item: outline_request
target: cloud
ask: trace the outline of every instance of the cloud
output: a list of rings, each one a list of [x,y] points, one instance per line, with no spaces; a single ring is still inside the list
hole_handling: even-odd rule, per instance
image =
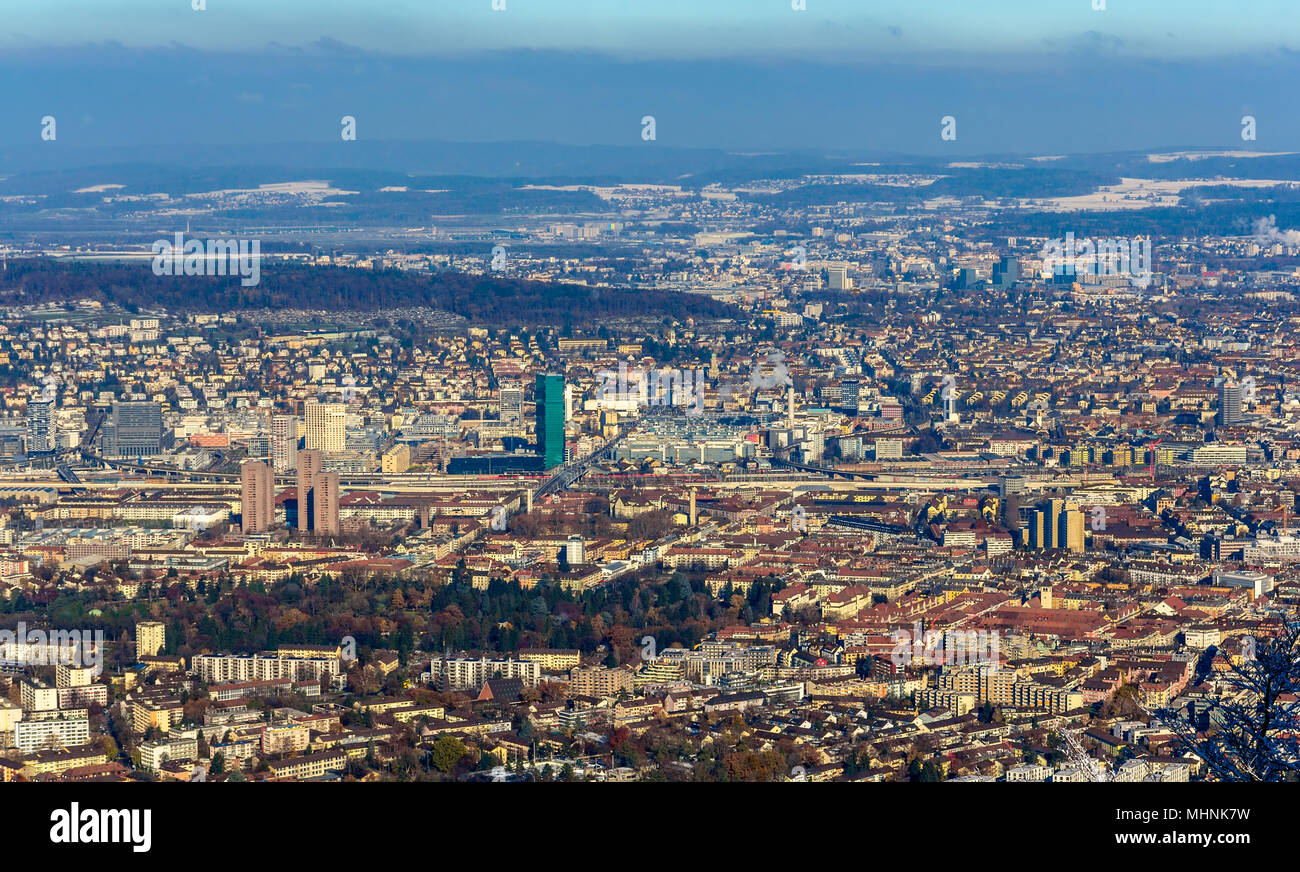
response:
[[[355,54],[364,52],[361,48],[327,36],[321,36],[318,40],[311,44],[312,48],[319,49],[327,52]]]
[[[1084,44],[1096,48],[1121,48],[1125,45],[1125,41],[1117,35],[1094,30],[1089,30],[1080,35],[1079,41]]]

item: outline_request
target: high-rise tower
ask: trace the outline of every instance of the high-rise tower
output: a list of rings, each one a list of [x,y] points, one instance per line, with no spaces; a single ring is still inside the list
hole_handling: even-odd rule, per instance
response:
[[[298,419],[290,415],[275,415],[271,423],[271,457],[273,469],[277,472],[286,472],[297,468],[298,440]]]
[[[275,519],[274,508],[275,493],[274,475],[270,465],[259,461],[247,461],[241,467],[242,478],[241,497],[242,527],[244,534],[268,532]]]
[[[542,457],[544,467],[548,469],[562,465],[564,461],[565,415],[565,393],[564,376],[557,374],[538,374],[536,378],[536,405],[535,424],[538,454]]]
[[[297,485],[298,499],[298,530],[305,531],[311,529],[313,488],[316,476],[323,471],[323,455],[320,450],[306,449],[298,453]]]
[[[309,400],[304,407],[305,429],[305,448],[328,452],[342,452],[345,446],[346,407],[340,403],[323,403]]]

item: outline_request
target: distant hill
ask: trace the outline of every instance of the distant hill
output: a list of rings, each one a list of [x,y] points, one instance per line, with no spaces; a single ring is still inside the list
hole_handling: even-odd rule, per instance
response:
[[[449,311],[485,326],[559,325],[639,316],[715,318],[737,316],[738,309],[703,296],[650,290],[598,288],[444,272],[430,274],[391,270],[370,270],[264,262],[258,286],[242,288],[239,277],[156,276],[148,263],[92,263],[32,259],[10,261],[0,277],[0,305],[55,303],[91,299],[126,307],[164,307],[173,311],[218,312],[245,309],[318,309],[330,311],[373,311],[422,306]]]

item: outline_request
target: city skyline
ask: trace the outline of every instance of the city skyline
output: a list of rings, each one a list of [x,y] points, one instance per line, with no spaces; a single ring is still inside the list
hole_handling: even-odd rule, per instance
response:
[[[1135,847],[1286,846],[1285,808],[1247,784],[1300,782],[1300,118],[1289,103],[1300,65],[1300,20],[1282,0],[918,0],[379,0],[59,0],[43,7],[0,0],[0,780],[23,792],[13,832],[57,860],[67,846],[179,857],[229,822],[217,793],[187,790],[188,803],[84,798],[82,783],[472,784],[681,784],[877,784],[865,813],[897,840],[940,836],[1044,859],[1065,844],[1095,860]],[[308,862],[366,859],[438,829],[424,803],[342,805],[347,833],[321,831],[318,803],[234,807]],[[1043,827],[1040,798],[991,786],[1002,804],[916,817],[892,801],[898,783],[1169,784],[1157,805],[1069,798]],[[509,823],[484,805],[485,835],[535,830],[524,805]],[[834,816],[770,834],[840,835]],[[854,823],[854,847],[875,833]]]

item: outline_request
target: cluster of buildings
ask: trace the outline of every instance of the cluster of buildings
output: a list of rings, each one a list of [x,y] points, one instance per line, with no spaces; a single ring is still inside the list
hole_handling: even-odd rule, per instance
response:
[[[719,765],[797,779],[1189,780],[1206,775],[1167,723],[1172,716],[1209,731],[1216,701],[1235,693],[1223,674],[1296,615],[1300,537],[1293,533],[1300,483],[1300,313],[1288,246],[1240,236],[1157,241],[1149,275],[1055,268],[1044,237],[990,237],[979,228],[989,203],[896,212],[861,203],[800,206],[794,180],[766,180],[758,223],[748,201],[719,186],[700,197],[677,187],[613,186],[600,194],[637,222],[528,222],[502,268],[460,257],[454,267],[526,279],[689,293],[730,305],[723,317],[637,312],[599,324],[487,327],[431,310],[335,313],[327,327],[317,312],[129,313],[91,301],[0,309],[0,598],[36,612],[68,591],[114,603],[292,581],[309,589],[326,577],[370,578],[411,590],[561,592],[580,607],[632,583],[644,601],[639,609],[595,608],[602,629],[573,649],[543,647],[522,613],[497,622],[497,650],[441,651],[431,636],[367,663],[385,689],[352,687],[342,647],[167,653],[160,622],[139,625],[134,666],[111,673],[7,671],[13,702],[0,701],[0,773],[7,777],[190,777],[190,771],[255,778],[332,778],[430,752],[445,737],[496,759],[510,779],[558,767],[599,779],[719,777]],[[328,258],[356,269],[452,269],[449,258],[381,252]],[[702,599],[689,629],[657,623],[651,606],[667,584]],[[598,246],[613,239],[624,254],[598,258],[531,254],[526,243]],[[874,182],[913,188],[934,178],[891,175]],[[742,739],[752,756],[718,755]]]

